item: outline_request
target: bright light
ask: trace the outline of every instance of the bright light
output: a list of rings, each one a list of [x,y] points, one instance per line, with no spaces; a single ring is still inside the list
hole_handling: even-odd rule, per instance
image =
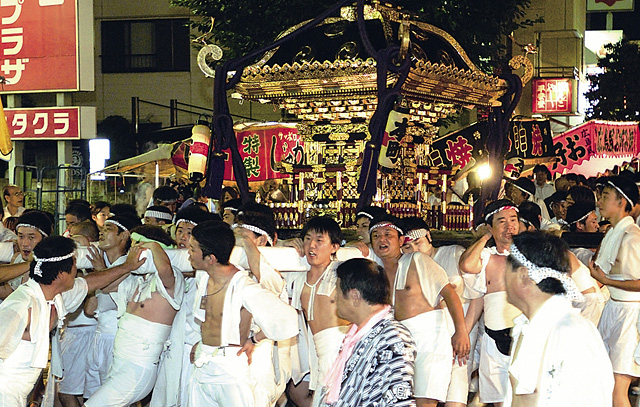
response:
[[[92,180],[104,180],[105,177],[104,173],[96,173],[106,167],[105,164],[110,157],[110,141],[107,139],[91,139],[89,142],[90,170]]]
[[[483,165],[479,167],[476,171],[478,176],[480,180],[485,180],[491,177],[491,167],[487,164],[483,164]]]

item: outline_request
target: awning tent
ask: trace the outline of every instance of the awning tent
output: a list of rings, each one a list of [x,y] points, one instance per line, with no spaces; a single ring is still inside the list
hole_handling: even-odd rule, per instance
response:
[[[148,176],[152,178],[155,176],[163,177],[180,176],[186,174],[185,168],[176,165],[175,160],[176,154],[180,148],[183,141],[167,144],[159,144],[157,148],[142,154],[126,159],[122,160],[115,164],[105,167],[101,172],[112,174],[132,174]]]

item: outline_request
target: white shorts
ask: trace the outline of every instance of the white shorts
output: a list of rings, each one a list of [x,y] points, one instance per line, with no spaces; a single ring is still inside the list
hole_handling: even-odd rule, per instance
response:
[[[606,302],[603,295],[599,292],[593,293],[584,294],[585,301],[579,306],[581,315],[587,319],[593,322],[595,326],[598,326],[604,307]]]
[[[142,399],[150,393],[154,386],[157,378],[159,360],[172,326],[148,321],[133,314],[125,313],[118,322],[118,329],[114,342],[114,357],[105,382],[92,396],[85,404],[88,407],[112,407],[127,406]]]
[[[451,337],[444,310],[440,309],[423,313],[414,317],[399,321],[408,328],[416,342],[417,353],[415,363],[414,388],[414,397],[419,398],[428,398],[445,402],[451,377],[453,358],[453,351],[451,343]]]
[[[60,340],[60,353],[64,375],[63,379],[59,381],[58,391],[63,394],[76,395],[83,395],[84,392],[88,353],[90,353],[91,347],[96,329],[95,325],[88,326],[68,327],[64,329],[63,335]]]
[[[309,385],[309,389],[314,391],[314,396],[312,400],[312,406],[316,407],[320,405],[321,392],[317,391],[324,385],[325,378],[337,357],[348,328],[348,326],[340,326],[325,329],[313,335],[313,341],[317,358],[317,366],[312,365],[311,380]]]
[[[5,407],[24,407],[27,402],[27,398],[34,386],[42,370],[43,369],[30,367],[35,345],[27,341],[21,340],[16,349],[6,360],[0,360],[0,406]]]
[[[504,401],[507,391],[509,379],[508,369],[510,364],[511,356],[505,355],[498,350],[495,340],[485,332],[482,336],[479,367],[479,398],[481,403],[495,403]]]
[[[446,401],[467,404],[469,389],[469,383],[471,375],[473,371],[474,359],[474,349],[476,345],[478,334],[478,325],[477,323],[469,333],[470,345],[471,350],[466,364],[461,366],[456,359],[454,362],[452,368],[451,379],[447,394]],[[453,321],[448,310],[446,313],[452,336],[455,332]]]
[[[625,302],[609,300],[605,305],[598,327],[600,333],[611,360],[614,373],[630,375],[636,377],[640,377],[640,366],[634,361],[634,353],[640,341],[640,335],[638,331],[637,325],[640,312],[640,302]]]
[[[255,405],[248,362],[245,352],[237,357],[238,347],[232,347],[218,348],[199,344],[196,353],[196,362],[189,388],[189,394],[186,407],[200,407],[204,406],[217,407],[251,407]],[[199,361],[204,355],[205,359],[202,365],[198,367]]]
[[[148,395],[155,385],[158,365],[142,366],[120,358],[114,358],[106,380],[102,386],[85,402],[85,407],[119,407],[128,406],[142,399]]]
[[[94,336],[93,343],[88,352],[87,359],[87,370],[85,378],[84,398],[90,398],[105,381],[110,367],[113,360],[113,351],[115,334],[104,334],[97,331]]]

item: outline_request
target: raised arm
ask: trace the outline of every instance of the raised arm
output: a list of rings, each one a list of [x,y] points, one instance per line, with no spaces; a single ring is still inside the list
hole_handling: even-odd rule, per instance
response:
[[[145,249],[151,251],[153,258],[153,262],[159,276],[166,289],[173,289],[175,282],[175,278],[170,260],[164,250],[158,243],[152,242],[148,242],[140,245]]]
[[[484,233],[481,237],[462,253],[459,263],[459,270],[464,273],[477,274],[481,272],[482,267],[481,254],[486,244],[491,237],[491,233]]]

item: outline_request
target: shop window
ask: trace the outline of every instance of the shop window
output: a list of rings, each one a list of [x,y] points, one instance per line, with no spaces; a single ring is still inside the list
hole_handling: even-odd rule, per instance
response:
[[[153,72],[190,71],[190,57],[189,20],[185,19],[162,19],[160,20],[133,20],[103,21],[101,25],[102,31],[102,73],[110,73]]]

